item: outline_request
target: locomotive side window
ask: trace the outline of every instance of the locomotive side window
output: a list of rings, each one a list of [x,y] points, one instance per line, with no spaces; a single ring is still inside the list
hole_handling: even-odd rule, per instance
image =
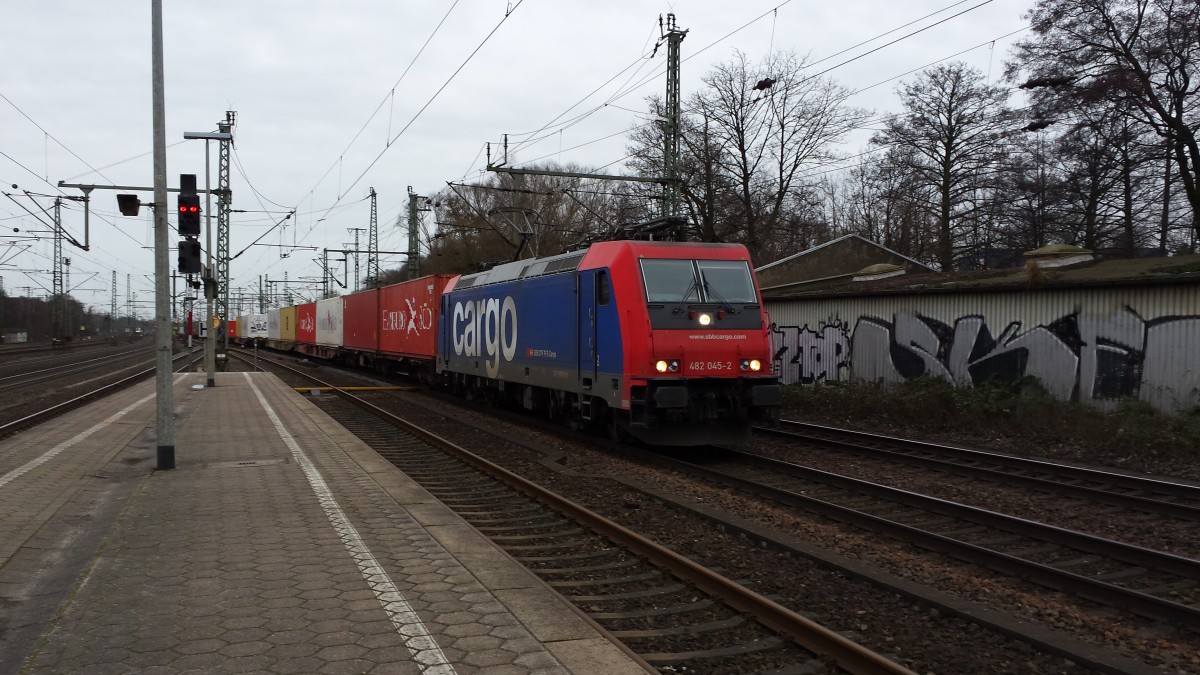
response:
[[[721,301],[729,303],[758,303],[747,263],[743,261],[730,261],[702,260],[698,262],[704,294],[709,301]]]
[[[610,288],[608,278],[608,273],[605,271],[599,271],[596,277],[596,284],[597,304],[601,306],[605,306],[609,304],[610,297]]]
[[[664,259],[642,259],[641,264],[648,302],[657,303],[699,302],[701,297],[692,260]]]

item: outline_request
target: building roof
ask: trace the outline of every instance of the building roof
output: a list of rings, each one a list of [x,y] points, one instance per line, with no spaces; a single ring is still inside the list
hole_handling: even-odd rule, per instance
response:
[[[1183,256],[1100,261],[1091,261],[1065,267],[1046,269],[1033,265],[1025,268],[908,274],[866,281],[852,281],[852,274],[780,285],[762,290],[765,299],[812,297],[856,296],[866,294],[915,294],[994,291],[998,292],[1036,289],[1068,288],[1176,283],[1200,283],[1200,254]]]

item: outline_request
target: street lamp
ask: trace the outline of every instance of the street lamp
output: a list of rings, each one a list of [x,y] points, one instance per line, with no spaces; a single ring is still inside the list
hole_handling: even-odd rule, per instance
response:
[[[205,201],[206,270],[205,291],[207,315],[214,315],[215,281],[213,277],[211,211],[211,199],[209,145],[212,140],[225,141],[232,140],[232,132],[184,132],[183,136],[184,140],[199,139],[205,140]],[[205,367],[207,375],[207,387],[215,387],[215,362],[216,336],[214,331],[210,328],[205,344]]]

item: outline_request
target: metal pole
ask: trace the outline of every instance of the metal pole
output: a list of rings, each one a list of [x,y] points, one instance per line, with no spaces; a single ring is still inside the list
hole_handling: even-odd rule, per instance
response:
[[[155,263],[155,312],[156,386],[156,420],[157,470],[175,469],[173,404],[172,341],[169,318],[170,302],[168,281],[170,273],[167,215],[167,180],[165,122],[162,15],[162,0],[152,0],[152,66],[154,199]]]
[[[664,132],[664,196],[663,215],[668,216],[678,215],[680,211],[679,152],[681,130],[680,95],[680,45],[688,31],[678,31],[674,14],[670,13],[667,17],[668,60],[667,79],[667,87],[664,110],[667,120]]]
[[[212,247],[211,193],[210,184],[209,140],[205,138],[205,172],[206,180],[205,184],[206,194],[205,202],[206,266],[206,277],[203,281],[206,301],[206,315],[204,321],[207,330],[205,344],[205,368],[207,375],[207,387],[215,387],[216,339],[215,329],[211,326],[210,317],[216,315],[213,284],[208,277],[214,277]]]
[[[408,186],[409,205],[408,203],[409,223],[408,255],[407,264],[408,279],[416,279],[419,275],[419,268],[420,262],[418,230],[419,224],[419,217],[417,205],[418,195],[413,192],[412,187]]]
[[[230,272],[229,233],[231,202],[230,160],[232,136],[222,139],[219,146],[218,179],[218,187],[222,190],[218,205],[217,240],[216,260],[217,270],[218,313],[222,322],[221,329],[222,342],[221,349],[223,370],[228,365],[227,356],[229,345],[228,319],[230,318]],[[235,111],[226,111],[226,119],[218,124],[218,128],[221,133],[230,134],[235,123]]]

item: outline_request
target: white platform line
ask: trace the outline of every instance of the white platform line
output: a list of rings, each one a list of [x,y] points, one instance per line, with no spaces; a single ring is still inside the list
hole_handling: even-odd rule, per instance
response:
[[[309,482],[327,516],[358,566],[362,575],[372,590],[422,671],[430,675],[453,675],[456,671],[415,611],[371,552],[339,505],[319,472],[283,425],[275,412],[253,381],[248,372],[243,374],[280,436],[287,445]]]
[[[102,428],[116,421],[136,408],[153,398],[156,394],[152,393],[116,413],[112,416],[56,446],[40,456],[0,477],[0,488],[31,470],[43,464],[62,452],[84,440]]]

